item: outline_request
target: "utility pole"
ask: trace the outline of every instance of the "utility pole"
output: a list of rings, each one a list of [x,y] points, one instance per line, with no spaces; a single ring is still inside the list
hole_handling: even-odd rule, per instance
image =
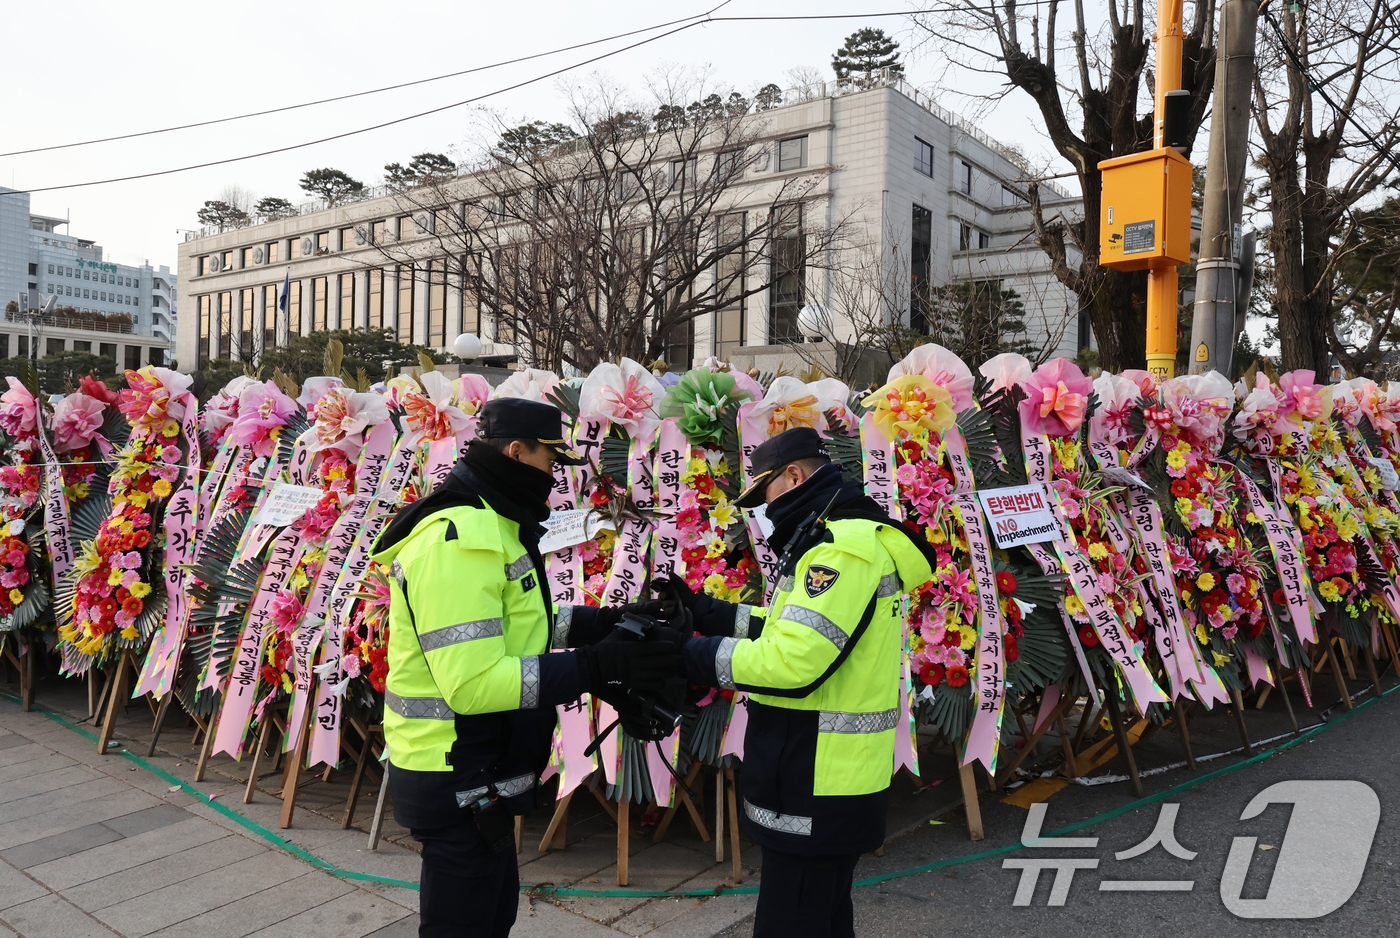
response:
[[[1253,261],[1253,235],[1243,236],[1241,228],[1258,14],[1257,0],[1227,0],[1221,11],[1218,53],[1215,70],[1213,119],[1210,134],[1190,350],[1192,375],[1214,370],[1230,376],[1234,344],[1245,323]]]

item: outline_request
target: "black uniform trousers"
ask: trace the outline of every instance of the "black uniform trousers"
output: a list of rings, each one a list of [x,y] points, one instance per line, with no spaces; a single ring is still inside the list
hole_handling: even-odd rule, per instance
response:
[[[483,842],[474,824],[468,823],[447,828],[411,829],[411,835],[422,844],[422,869],[420,883],[420,938],[506,938],[516,920],[519,886],[517,859],[513,848],[493,854]]]
[[[763,847],[760,886],[753,933],[754,938],[854,938],[852,891],[853,872],[860,854],[841,856],[800,856]]]

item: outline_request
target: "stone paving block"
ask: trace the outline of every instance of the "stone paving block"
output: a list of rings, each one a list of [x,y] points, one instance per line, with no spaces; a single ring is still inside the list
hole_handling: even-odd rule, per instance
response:
[[[162,804],[102,822],[108,827],[127,837],[138,835],[177,823],[187,819],[190,815],[180,807],[168,804]]]
[[[103,776],[61,789],[62,794],[47,791],[0,805],[0,824],[33,816],[60,807],[68,808],[91,800],[108,797],[119,792],[128,791],[130,787],[117,780]]]
[[[706,900],[694,897],[682,898],[655,898],[612,924],[613,929],[634,936],[649,934],[664,925],[671,923],[678,918],[697,911]]]
[[[263,847],[249,840],[224,836],[219,839],[202,844],[141,864],[117,870],[107,875],[100,875],[63,891],[68,899],[86,910],[93,911],[107,907],[215,872],[239,862],[269,852]]]
[[[49,895],[17,906],[0,913],[0,919],[27,938],[113,938],[115,933],[76,907],[56,895]]]
[[[209,938],[212,934],[224,938],[237,938],[268,927],[356,891],[348,882],[326,874],[309,872],[267,889],[185,920],[155,933],[158,938]]]
[[[75,765],[75,761],[65,756],[39,748],[30,760],[8,765],[0,766],[0,783],[6,783],[50,772]]]
[[[98,910],[95,914],[98,919],[130,938],[137,938],[255,893],[305,873],[310,867],[284,854],[266,851],[243,860]]]
[[[128,789],[106,797],[70,806],[59,804],[51,810],[25,818],[0,824],[0,850],[48,837],[94,823],[118,817],[153,806],[159,802],[153,796],[134,790]]]
[[[272,926],[252,933],[257,938],[303,938],[314,935],[331,936],[335,938],[362,938],[411,915],[399,905],[360,890],[355,890],[348,894],[286,919]]]
[[[0,852],[0,858],[20,869],[25,869],[105,845],[123,838],[120,833],[99,823],[89,825],[4,850]]]
[[[0,766],[8,766],[23,763],[43,753],[47,749],[26,737],[17,737],[22,741],[0,751]]]
[[[597,922],[565,911],[552,904],[536,899],[533,904],[534,915],[530,914],[530,904],[527,897],[521,895],[516,924],[511,933],[512,938],[619,938],[619,933]]]
[[[660,925],[653,931],[648,933],[648,938],[709,938],[722,932],[754,913],[757,903],[757,894],[724,895],[707,898],[697,907],[686,914]],[[683,884],[678,888],[682,890],[706,888],[698,877]],[[746,878],[745,886],[756,886],[758,882]]]
[[[171,826],[133,836],[117,842],[28,868],[26,872],[53,890],[62,890],[172,855],[228,836],[227,832],[201,819],[187,816],[185,820]]]
[[[49,890],[9,864],[0,862],[0,910],[14,906],[49,894]]]
[[[85,766],[71,764],[71,765],[6,783],[0,786],[0,806],[37,794],[50,793],[57,797],[57,792],[80,783],[104,778],[102,774]]]
[[[30,741],[25,737],[15,734],[8,734],[0,737],[0,750],[6,750],[16,746],[27,745]]]
[[[417,914],[413,914],[369,934],[366,938],[418,938],[419,918]]]

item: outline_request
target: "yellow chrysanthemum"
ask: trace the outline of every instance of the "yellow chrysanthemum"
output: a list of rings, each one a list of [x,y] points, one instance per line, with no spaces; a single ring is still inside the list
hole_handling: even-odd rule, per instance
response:
[[[716,573],[712,573],[704,580],[704,591],[712,595],[722,594],[726,587],[724,577],[720,574]]]
[[[1324,581],[1318,585],[1318,593],[1323,599],[1334,602],[1340,599],[1341,595],[1337,586],[1329,579]]]
[[[1185,455],[1175,450],[1167,453],[1166,461],[1171,468],[1178,469],[1183,469],[1186,465],[1186,460]]]
[[[1200,644],[1205,645],[1209,645],[1209,635],[1203,623],[1197,623],[1195,630],[1195,634]]]
[[[1214,575],[1208,572],[1203,572],[1196,578],[1196,583],[1199,588],[1204,591],[1209,591],[1215,588],[1216,582]]]
[[[169,481],[163,479],[159,479],[152,485],[152,494],[157,497],[168,497],[172,491],[172,487]]]
[[[138,581],[129,588],[129,592],[134,596],[138,598],[143,598],[150,594],[151,590],[151,586],[147,583]]]
[[[1066,611],[1073,617],[1077,618],[1082,617],[1086,614],[1086,610],[1082,602],[1077,595],[1070,594],[1065,597],[1064,602]]]
[[[122,577],[122,571],[119,569],[113,569],[109,572],[109,576],[107,582],[109,586],[116,586],[120,585]]]
[[[1089,545],[1088,552],[1091,559],[1098,560],[1104,559],[1110,554],[1107,548],[1102,542],[1095,542]]]
[[[975,646],[976,636],[974,629],[969,628],[961,630],[960,635],[961,639],[960,644],[960,648],[965,651],[970,650]]]
[[[19,605],[24,599],[22,592],[15,588],[9,589],[8,597],[13,605]]]

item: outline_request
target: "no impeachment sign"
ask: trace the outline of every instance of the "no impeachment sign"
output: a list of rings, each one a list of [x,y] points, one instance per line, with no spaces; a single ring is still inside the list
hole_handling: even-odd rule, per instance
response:
[[[1053,541],[1059,532],[1051,505],[1041,485],[1026,485],[992,489],[976,492],[998,547],[1004,549],[1019,545]]]

